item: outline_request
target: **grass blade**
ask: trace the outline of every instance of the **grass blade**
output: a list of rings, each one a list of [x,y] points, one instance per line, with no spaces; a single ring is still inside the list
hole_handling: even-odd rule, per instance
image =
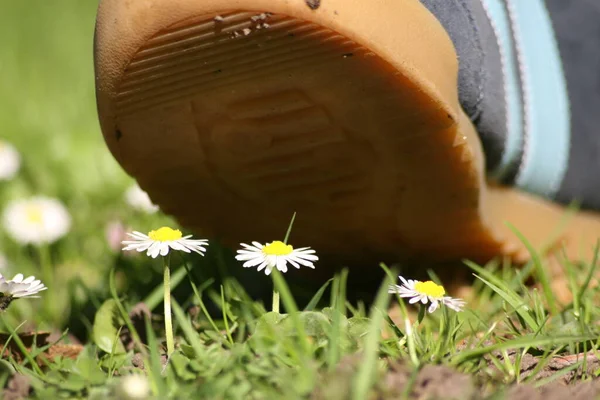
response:
[[[329,280],[325,282],[325,284],[321,286],[321,287],[315,294],[311,299],[304,309],[304,311],[313,311],[318,304],[324,294],[324,293],[327,288],[331,283],[334,279],[329,279]]]
[[[543,265],[539,254],[533,247],[523,234],[512,225],[507,222],[507,225],[525,246],[530,254],[535,268],[536,275],[542,287],[549,310],[552,315],[557,315],[559,311],[552,289],[550,282],[550,279],[546,270]]]
[[[393,281],[387,276],[382,283],[378,291],[375,302],[371,309],[369,316],[371,320],[368,333],[365,340],[364,351],[364,358],[358,371],[353,386],[352,400],[362,400],[368,398],[368,394],[375,381],[379,351],[379,344],[381,340],[381,331],[389,302],[390,297],[388,293],[388,287]]]

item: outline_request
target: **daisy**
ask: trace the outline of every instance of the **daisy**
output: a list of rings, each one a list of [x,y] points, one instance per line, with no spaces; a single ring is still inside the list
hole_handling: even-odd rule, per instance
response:
[[[158,255],[165,256],[169,253],[170,249],[189,253],[194,252],[203,255],[206,250],[204,246],[208,245],[208,240],[198,240],[190,239],[193,235],[182,236],[181,230],[175,230],[168,227],[162,227],[158,229],[150,231],[147,235],[137,231],[133,231],[133,233],[126,233],[134,240],[126,240],[121,243],[126,246],[122,249],[125,251],[135,250],[139,252],[147,251],[147,255],[155,259]]]
[[[164,301],[165,323],[165,332],[167,347],[167,358],[174,352],[174,339],[171,310],[170,277],[170,269],[168,263],[168,258],[164,257],[169,254],[170,249],[189,253],[193,252],[203,255],[206,250],[204,246],[208,245],[208,240],[196,240],[190,239],[192,235],[182,236],[181,230],[177,230],[167,227],[163,227],[151,231],[146,235],[137,231],[126,234],[134,239],[122,241],[124,251],[135,250],[139,252],[147,251],[148,256],[155,258],[159,255],[163,256],[164,276]]]
[[[445,288],[431,281],[427,281],[423,282],[415,280],[407,280],[400,276],[399,277],[403,284],[401,285],[390,285],[388,292],[399,295],[404,298],[410,298],[409,303],[414,304],[420,302],[424,305],[429,302],[431,303],[428,309],[428,313],[432,313],[437,309],[439,304],[444,305],[455,311],[460,312],[466,303],[462,300],[446,296]]]
[[[133,208],[147,213],[154,213],[159,210],[159,207],[153,203],[148,194],[140,188],[138,184],[133,184],[125,193],[125,199],[128,204]]]
[[[5,210],[3,216],[3,224],[8,234],[16,241],[22,244],[35,244],[52,243],[64,236],[70,230],[71,224],[71,218],[67,210],[61,202],[56,199],[39,196],[26,199],[16,200],[9,204]]]
[[[26,297],[30,297],[37,298],[36,294],[48,288],[39,280],[35,280],[35,276],[24,278],[23,274],[16,274],[12,280],[6,280],[6,278],[0,274],[0,311],[4,311],[14,299]]]
[[[280,241],[274,241],[264,246],[257,242],[252,242],[252,246],[242,243],[243,249],[237,251],[236,259],[239,261],[245,261],[243,267],[249,268],[258,266],[257,271],[265,270],[265,274],[269,275],[274,267],[284,273],[288,271],[287,264],[288,262],[297,269],[302,265],[310,268],[314,268],[313,262],[318,260],[318,256],[314,255],[315,251],[307,247],[295,249],[292,246]]]
[[[20,156],[16,149],[10,144],[1,140],[0,141],[0,180],[9,180],[13,178],[16,174],[20,168],[21,160]]]

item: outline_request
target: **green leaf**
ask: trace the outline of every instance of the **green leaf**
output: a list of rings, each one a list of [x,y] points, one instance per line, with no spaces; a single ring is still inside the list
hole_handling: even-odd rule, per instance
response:
[[[195,359],[197,356],[195,352],[193,347],[189,345],[182,343],[179,346],[180,349],[184,356],[185,356],[189,359]]]
[[[99,365],[103,368],[107,370],[117,370],[129,363],[130,363],[133,355],[133,353],[129,353],[115,354],[103,356],[99,361]]]
[[[348,320],[348,332],[351,337],[355,339],[358,339],[362,337],[367,334],[369,330],[370,322],[369,318],[365,317],[353,317]]]
[[[175,372],[178,377],[183,380],[192,380],[196,378],[196,374],[195,374],[188,369],[189,363],[190,365],[190,360],[186,356],[179,352],[175,351],[171,356],[169,361]]]
[[[105,301],[97,312],[95,316],[93,327],[93,338],[96,345],[106,353],[112,353],[114,347],[115,353],[125,353],[125,350],[119,338],[118,333],[120,328],[119,317],[119,312],[116,301],[111,299]]]
[[[299,314],[300,318],[303,322],[306,335],[316,337],[326,336],[330,329],[330,322],[326,315],[320,312],[300,312]],[[291,318],[287,318],[285,322],[289,324],[289,334],[292,335],[296,334],[293,323]]]
[[[84,349],[78,356],[75,363],[72,368],[71,372],[74,374],[68,379],[72,381],[75,376],[79,376],[85,383],[96,385],[103,383],[106,379],[106,374],[101,369],[98,363],[96,353],[91,346],[86,346]],[[63,387],[63,382],[61,382],[61,387]]]

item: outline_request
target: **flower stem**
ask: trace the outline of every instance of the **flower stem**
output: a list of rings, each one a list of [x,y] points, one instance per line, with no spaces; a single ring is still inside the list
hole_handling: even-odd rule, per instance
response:
[[[51,254],[49,244],[43,243],[36,247],[38,252],[39,262],[41,267],[42,279],[47,287],[52,288],[54,287],[54,273]],[[57,308],[52,306],[55,302],[54,299],[56,299],[54,290],[50,290],[48,294],[50,298],[49,301],[45,301],[41,307],[43,311],[50,320],[55,320],[58,316],[56,312]]]
[[[52,287],[53,285],[54,272],[52,267],[52,263],[49,245],[47,244],[42,244],[38,247],[37,247],[43,278],[47,287]]]
[[[163,257],[164,263],[164,306],[165,330],[167,349],[167,357],[170,357],[174,350],[174,341],[172,321],[171,308],[170,278],[169,261],[167,257]]]
[[[280,311],[280,298],[279,293],[278,291],[274,289],[273,291],[272,306],[272,311],[276,313],[279,313]]]

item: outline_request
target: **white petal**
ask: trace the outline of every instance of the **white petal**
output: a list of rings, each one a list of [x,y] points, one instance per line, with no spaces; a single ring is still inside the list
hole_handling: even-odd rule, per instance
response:
[[[265,260],[263,257],[256,257],[254,258],[249,260],[244,263],[243,266],[247,268],[256,266],[266,261]]]
[[[137,231],[133,231],[131,235],[133,236],[137,236],[141,237],[145,239],[149,239],[151,238],[147,235],[141,232]]]
[[[237,250],[237,254],[243,255],[254,254],[260,254],[263,252],[258,252],[254,250],[255,251],[245,250]]]
[[[391,284],[391,285],[388,286],[388,293],[393,294],[395,294],[399,292],[400,286]]]
[[[432,299],[431,304],[428,309],[428,312],[431,313],[432,313],[437,309],[438,305],[438,301]]]
[[[283,273],[287,272],[287,261],[285,256],[280,256],[276,258],[276,263],[277,269]]]
[[[399,277],[401,281],[405,286],[410,287],[410,284],[409,283],[404,277],[400,276]]]
[[[239,261],[244,261],[254,259],[258,257],[262,258],[263,257],[262,254],[245,254],[243,255],[239,255],[235,256],[235,259]]]
[[[288,257],[287,260],[289,263],[297,269],[300,269],[300,264],[293,259],[292,257]]]
[[[267,267],[267,270],[271,268],[269,265],[268,261],[265,258],[259,266],[258,265],[257,271],[261,271],[263,269]],[[269,274],[265,271],[267,274],[267,275]]]
[[[169,253],[169,249],[170,247],[168,242],[164,242],[166,243],[161,243],[160,250],[160,254],[161,256],[165,256]]]
[[[10,292],[11,284],[5,281],[1,281],[3,282],[0,282],[0,293],[6,294],[10,294]]]
[[[459,299],[454,299],[450,297],[444,297],[441,301],[443,304],[455,311],[460,312],[461,312],[466,303],[463,300]]]
[[[159,255],[161,248],[161,243],[159,242],[153,242],[151,246],[148,248],[147,255],[153,258],[155,258]]]

